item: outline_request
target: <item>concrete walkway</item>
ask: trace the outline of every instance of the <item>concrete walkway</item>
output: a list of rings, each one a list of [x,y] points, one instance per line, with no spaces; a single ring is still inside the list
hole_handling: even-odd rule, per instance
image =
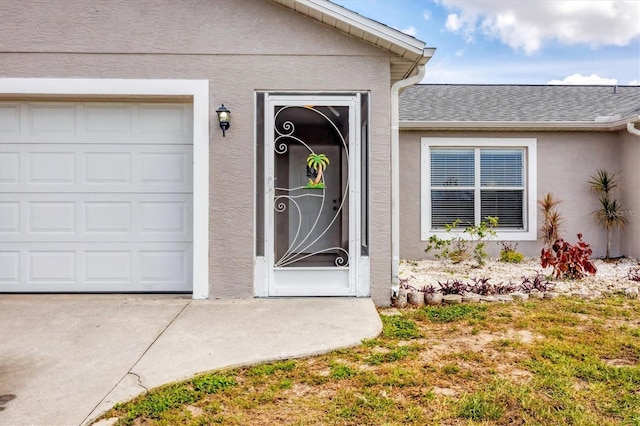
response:
[[[90,422],[117,402],[126,400],[154,387],[188,378],[199,373],[220,368],[323,353],[338,348],[356,345],[363,339],[378,336],[382,326],[371,299],[339,298],[324,298],[217,300],[196,301],[177,296],[105,295],[0,295],[0,425],[82,425]]]

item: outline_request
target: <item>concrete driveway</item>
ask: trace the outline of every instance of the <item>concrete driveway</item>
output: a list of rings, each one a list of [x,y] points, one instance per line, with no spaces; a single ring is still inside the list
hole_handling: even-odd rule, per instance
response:
[[[339,298],[317,298],[214,300],[196,301],[179,296],[103,295],[0,295],[0,425],[86,425],[116,403],[163,384],[188,378],[199,373],[220,368],[323,353],[338,348],[356,345],[363,339],[376,337],[383,327],[371,299]]]

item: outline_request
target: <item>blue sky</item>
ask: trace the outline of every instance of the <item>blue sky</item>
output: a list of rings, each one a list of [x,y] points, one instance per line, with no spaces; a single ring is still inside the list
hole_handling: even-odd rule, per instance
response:
[[[424,83],[487,84],[573,84],[640,85],[640,0],[623,1],[619,0],[460,0],[331,0],[342,6],[411,35],[425,42],[427,47],[437,47],[436,53],[427,65]]]

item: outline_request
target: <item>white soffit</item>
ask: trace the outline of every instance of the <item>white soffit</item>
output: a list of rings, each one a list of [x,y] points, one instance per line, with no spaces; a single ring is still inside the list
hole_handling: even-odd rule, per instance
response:
[[[434,53],[435,49],[425,48],[425,43],[415,38],[326,0],[272,0],[272,1],[341,31],[349,35],[364,41],[389,52],[393,55],[403,59],[399,60],[392,60],[392,79],[407,78],[414,70],[416,65],[421,65],[426,63]]]

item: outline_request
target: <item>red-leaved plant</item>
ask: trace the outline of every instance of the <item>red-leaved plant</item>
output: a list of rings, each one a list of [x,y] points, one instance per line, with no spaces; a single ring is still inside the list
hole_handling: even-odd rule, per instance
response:
[[[550,248],[543,248],[541,252],[541,266],[544,268],[551,266],[553,268],[555,278],[560,279],[566,278],[573,279],[579,279],[589,274],[594,275],[597,271],[596,265],[589,258],[593,252],[590,245],[582,240],[582,234],[577,234],[578,240],[574,246],[560,238],[555,241]]]

